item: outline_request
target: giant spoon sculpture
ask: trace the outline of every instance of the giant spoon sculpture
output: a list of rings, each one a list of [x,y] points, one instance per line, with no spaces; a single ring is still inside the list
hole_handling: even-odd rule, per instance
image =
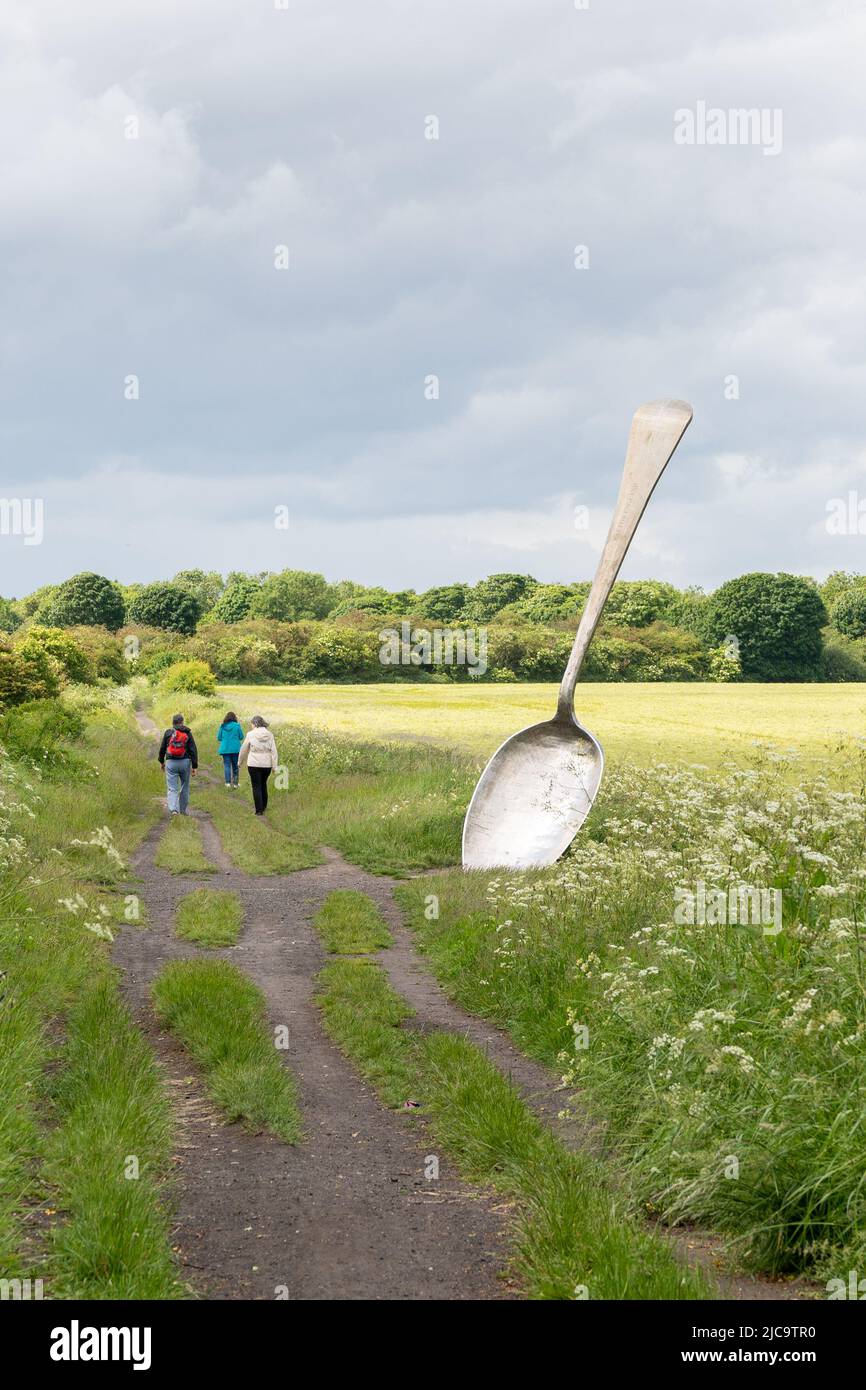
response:
[[[620,490],[611,525],[560,688],[557,710],[553,718],[521,730],[503,743],[489,761],[475,789],[465,819],[463,833],[463,866],[467,869],[513,868],[522,869],[552,865],[569,845],[592,807],[603,774],[604,756],[600,743],[576,718],[573,705],[575,686],[588,648],[610,592],[649,498],[692,418],[691,406],[679,400],[663,399],[640,406],[633,417]]]

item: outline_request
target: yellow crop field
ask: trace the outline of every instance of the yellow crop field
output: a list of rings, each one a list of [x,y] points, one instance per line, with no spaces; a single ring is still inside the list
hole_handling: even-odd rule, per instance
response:
[[[578,686],[576,705],[579,719],[599,738],[612,760],[645,762],[666,759],[714,765],[734,754],[747,756],[756,740],[795,749],[810,762],[821,760],[843,739],[866,733],[866,687],[858,684],[589,683]],[[505,737],[525,726],[553,715],[557,688],[554,684],[513,683],[470,685],[405,684],[264,686],[223,685],[221,693],[243,719],[255,713],[281,722],[307,725],[351,736],[377,740],[412,739],[459,747],[485,758]]]

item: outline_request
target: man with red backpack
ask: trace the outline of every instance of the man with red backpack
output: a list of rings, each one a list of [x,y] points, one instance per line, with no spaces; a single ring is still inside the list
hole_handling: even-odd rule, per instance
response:
[[[186,815],[189,798],[190,774],[196,771],[198,764],[197,748],[191,731],[185,724],[182,714],[175,714],[172,721],[172,728],[164,732],[157,759],[165,770],[166,777],[168,810],[172,816],[178,814]]]

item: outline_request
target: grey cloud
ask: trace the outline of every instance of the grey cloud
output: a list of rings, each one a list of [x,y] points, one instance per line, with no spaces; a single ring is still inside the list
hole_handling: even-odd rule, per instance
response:
[[[160,490],[179,486],[200,510],[196,562],[239,567],[281,562],[250,484],[292,507],[294,555],[331,573],[420,585],[521,563],[520,530],[538,537],[533,571],[552,579],[586,574],[587,556],[539,521],[571,494],[601,513],[611,505],[631,410],[640,400],[671,392],[693,400],[696,420],[648,513],[642,571],[708,583],[759,565],[820,571],[857,561],[819,526],[829,486],[862,486],[863,340],[863,99],[857,64],[866,24],[857,4],[609,2],[579,13],[563,0],[420,6],[294,3],[287,13],[214,0],[189,6],[85,0],[74,9],[52,0],[38,9],[11,6],[3,44],[17,70],[0,103],[0,209],[7,284],[0,352],[4,491],[38,489],[65,524],[26,556],[0,542],[0,577],[7,593],[88,566],[144,578],[178,567],[159,533]],[[672,143],[673,111],[697,102],[784,108],[784,152],[773,160],[748,147],[682,148]],[[732,483],[718,459],[760,457],[771,481],[748,471]],[[139,141],[124,141],[121,122],[132,111],[142,120]],[[274,245],[290,245],[292,270],[273,270]],[[89,507],[112,537],[101,549],[87,522]],[[140,375],[141,400],[122,399],[126,374]],[[574,244],[590,246],[590,269],[573,269]],[[423,119],[439,115],[441,140],[424,140]],[[440,400],[423,399],[427,374],[440,376]],[[723,397],[729,375],[740,378],[739,400]]]

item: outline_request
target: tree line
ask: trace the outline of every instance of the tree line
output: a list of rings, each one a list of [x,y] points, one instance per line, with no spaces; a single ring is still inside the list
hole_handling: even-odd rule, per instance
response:
[[[151,584],[122,585],[95,573],[82,573],[17,599],[0,599],[0,703],[13,703],[31,691],[51,694],[65,680],[120,680],[135,670],[165,680],[170,668],[194,661],[222,680],[309,681],[407,679],[556,680],[561,672],[590,587],[589,581],[543,583],[520,573],[493,574],[474,584],[458,582],[426,589],[393,591],[348,580],[332,583],[319,573],[297,570],[223,575],[192,568]],[[806,576],[754,572],[728,581],[711,593],[654,580],[620,581],[614,587],[583,672],[586,680],[720,680],[787,681],[866,680],[866,576],[837,571],[821,584]],[[382,632],[407,622],[412,630],[485,627],[488,653],[485,673],[421,662],[395,668],[383,665]]]

